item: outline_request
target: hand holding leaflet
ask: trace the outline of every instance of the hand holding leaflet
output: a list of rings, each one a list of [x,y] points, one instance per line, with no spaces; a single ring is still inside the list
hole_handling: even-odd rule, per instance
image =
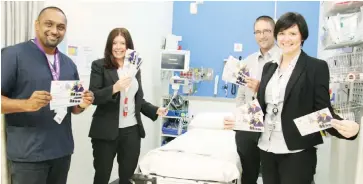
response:
[[[52,81],[51,84],[51,93],[52,99],[50,102],[50,109],[53,110],[61,108],[73,106],[81,104],[83,100],[82,99],[82,95],[85,90],[84,86],[82,81]]]
[[[130,78],[132,79],[130,80],[135,80],[135,77],[142,63],[142,59],[139,54],[139,53],[134,50],[128,49],[126,50],[124,61],[124,68],[123,68],[126,74],[124,75],[126,76]],[[128,86],[125,90],[125,97],[122,103],[123,103],[123,116],[126,117],[128,116],[128,94],[129,88]]]
[[[232,56],[229,56],[229,57],[224,67],[222,78],[224,81],[235,84],[245,86],[246,84],[245,78],[250,76],[249,68],[248,68],[246,64],[243,63],[243,61],[240,61]]]
[[[236,115],[235,113],[236,120],[234,128],[234,130],[241,130],[255,132],[263,132],[264,130],[264,123],[263,118],[264,114],[263,113],[260,105],[257,100],[256,98],[255,100],[248,102],[245,104],[241,106],[236,109]]]
[[[52,99],[50,102],[50,110],[54,110],[56,114],[54,118],[55,121],[59,124],[61,124],[65,116],[67,115],[68,111],[68,107],[79,105],[85,102],[84,101],[83,99],[85,91],[88,91],[83,87],[83,83],[80,81],[60,81],[56,80],[51,82],[51,91],[50,93],[52,97]]]
[[[132,78],[133,78],[137,75],[136,74],[140,68],[141,65],[143,61],[141,57],[138,52],[134,51],[136,50],[127,49],[124,60],[124,68],[126,75]],[[125,92],[127,93],[129,88],[126,88]]]
[[[294,121],[301,135],[303,136],[324,130],[332,127],[331,122],[333,118],[328,108],[323,109],[306,115],[298,118],[294,119]]]
[[[128,49],[126,52],[124,62],[124,68],[126,69],[126,73],[131,77],[134,77],[140,68],[141,65],[143,61],[141,56],[140,56],[138,52],[134,51],[135,50]]]

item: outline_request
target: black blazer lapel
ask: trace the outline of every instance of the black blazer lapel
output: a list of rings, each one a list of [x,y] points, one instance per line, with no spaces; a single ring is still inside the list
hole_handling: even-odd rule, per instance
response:
[[[278,64],[276,63],[272,63],[272,62],[268,65],[270,65],[263,75],[263,77],[262,77],[259,89],[259,93],[261,93],[257,95],[260,96],[260,104],[263,108],[264,109],[266,108],[265,99],[265,93],[267,85],[277,68]],[[264,102],[262,105],[261,102]]]
[[[108,72],[111,77],[111,79],[112,79],[115,84],[119,79],[117,72],[117,70],[115,69],[107,69],[106,71]]]
[[[301,51],[301,53],[296,64],[294,69],[287,84],[285,92],[284,103],[285,104],[289,97],[291,93],[291,91],[295,84],[299,78],[301,74],[304,70],[306,66],[306,60],[307,56],[305,52]]]

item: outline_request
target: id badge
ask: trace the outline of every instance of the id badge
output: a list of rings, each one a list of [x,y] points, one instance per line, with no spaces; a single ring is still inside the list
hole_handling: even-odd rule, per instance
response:
[[[128,108],[127,104],[125,104],[123,110],[123,115],[125,118],[128,114]]]
[[[67,108],[59,108],[61,109],[56,109],[55,113],[56,112],[57,113],[54,118],[55,121],[59,124],[61,124],[63,120],[67,113]]]

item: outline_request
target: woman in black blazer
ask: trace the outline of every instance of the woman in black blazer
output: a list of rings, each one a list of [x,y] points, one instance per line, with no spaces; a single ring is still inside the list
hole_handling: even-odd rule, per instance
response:
[[[115,28],[109,33],[106,45],[103,59],[93,61],[90,79],[90,90],[93,91],[95,98],[94,103],[97,107],[94,113],[89,135],[92,139],[95,175],[94,178],[94,184],[108,184],[115,156],[117,155],[117,159],[119,166],[119,184],[130,184],[129,180],[132,176],[136,168],[140,152],[141,138],[145,138],[145,131],[141,119],[141,113],[148,117],[154,121],[160,116],[164,116],[167,112],[165,108],[159,108],[145,101],[142,88],[140,71],[137,72],[136,77],[128,77],[123,69],[126,50],[134,48],[131,36],[128,30],[124,28]],[[128,88],[127,92],[124,91]]]
[[[314,176],[317,162],[316,145],[324,143],[320,132],[302,136],[299,132],[293,120],[297,118],[328,107],[333,117],[333,128],[327,129],[330,134],[340,138],[352,140],[356,138],[359,130],[359,125],[355,122],[343,120],[334,113],[330,103],[329,91],[329,69],[326,62],[309,56],[301,49],[305,40],[308,38],[308,28],[304,18],[299,14],[290,12],[281,16],[276,23],[274,31],[274,35],[278,45],[282,52],[281,58],[272,61],[265,64],[262,77],[257,95],[258,100],[264,113],[265,131],[261,134],[258,146],[261,151],[261,161],[264,184],[311,184]]]

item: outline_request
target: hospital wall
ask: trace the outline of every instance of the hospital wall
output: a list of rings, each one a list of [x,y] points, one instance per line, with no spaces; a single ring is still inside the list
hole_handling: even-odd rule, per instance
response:
[[[217,97],[226,97],[223,87],[225,82],[221,80],[224,65],[223,61],[231,55],[237,58],[241,57],[245,58],[259,49],[254,36],[254,23],[257,18],[262,15],[266,15],[277,19],[283,14],[290,11],[297,12],[303,15],[307,22],[309,29],[309,37],[304,44],[303,50],[311,56],[317,56],[317,52],[319,19],[319,1],[298,1],[294,2],[290,1],[235,1],[231,2],[215,1],[206,1],[198,5],[197,14],[190,14],[190,2],[184,1],[174,2],[173,21],[173,34],[182,37],[180,44],[183,50],[190,50],[190,67],[194,67],[213,68],[213,81],[203,81],[197,84],[197,91],[191,96],[206,97],[214,97],[214,76],[219,74],[218,90]],[[243,46],[242,52],[234,52],[234,43],[241,43]],[[228,93],[227,98],[235,98],[235,95],[231,94],[231,84],[228,84]],[[171,94],[174,91],[170,90]]]
[[[92,48],[97,58],[102,58],[108,34],[113,28],[120,27],[126,27],[130,32],[134,42],[135,48],[142,54],[145,59],[141,70],[143,90],[144,90],[145,99],[156,105],[160,105],[160,100],[162,92],[158,67],[155,63],[159,60],[158,56],[160,51],[162,37],[172,32],[172,20],[173,2],[116,2],[110,1],[106,3],[100,1],[96,2],[90,2],[72,1],[72,3],[65,1],[46,1],[46,6],[55,5],[60,7],[66,13],[68,20],[68,27],[66,39],[67,44],[78,45],[86,45]],[[94,171],[91,141],[88,134],[95,106],[93,106],[80,115],[73,115],[72,119],[75,144],[75,151],[73,156],[67,184],[92,183]],[[147,133],[146,138],[142,140],[141,156],[157,146],[157,137],[158,121],[154,122],[143,116],[142,120]],[[115,158],[115,160],[110,182],[118,178],[118,166]],[[80,79],[85,81],[87,86],[89,82],[89,75],[82,75]]]

